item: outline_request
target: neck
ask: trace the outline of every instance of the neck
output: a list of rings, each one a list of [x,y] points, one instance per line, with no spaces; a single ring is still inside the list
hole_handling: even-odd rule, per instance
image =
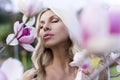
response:
[[[69,53],[67,49],[68,45],[67,47],[65,43],[64,45],[60,45],[56,47],[52,48],[53,56],[54,57],[53,60],[53,65],[54,65],[60,68],[64,69],[68,67],[69,65],[70,60],[69,59]]]

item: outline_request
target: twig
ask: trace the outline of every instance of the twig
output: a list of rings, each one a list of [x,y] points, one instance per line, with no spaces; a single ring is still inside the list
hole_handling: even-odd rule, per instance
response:
[[[0,54],[4,51],[7,46],[6,45],[4,46],[0,49]]]
[[[109,56],[107,56],[105,61],[103,62],[104,63],[99,66],[98,67],[98,68],[94,70],[94,72],[89,75],[90,80],[92,80],[97,76],[98,76],[100,72],[101,72],[109,66],[115,62],[115,60],[119,58],[120,56],[119,52],[118,55],[114,60]]]
[[[7,44],[0,49],[0,54],[3,53],[3,52],[8,45],[17,37],[22,28],[22,26],[19,31],[17,33],[13,38],[14,39],[9,40],[11,41],[7,43],[9,44]],[[30,17],[28,17],[26,21],[23,25],[24,28],[25,24],[26,23],[29,21]]]
[[[117,74],[109,76],[112,78],[120,76],[120,73]]]
[[[22,26],[19,31],[17,33],[8,43],[9,44],[7,44],[0,49],[0,54],[6,49],[4,48],[8,48],[7,47],[18,35],[22,28]],[[23,26],[24,26],[24,25],[23,24]]]

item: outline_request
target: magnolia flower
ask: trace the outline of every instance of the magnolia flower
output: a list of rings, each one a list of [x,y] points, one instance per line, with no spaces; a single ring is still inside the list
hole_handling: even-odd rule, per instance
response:
[[[75,80],[87,80],[86,77],[87,76],[92,73],[94,68],[96,68],[96,66],[92,65],[92,59],[88,56],[86,55],[85,57],[86,51],[87,50],[83,50],[83,51],[75,54],[73,58],[73,60],[74,61],[70,62],[70,66],[74,66],[78,67],[78,70]],[[98,80],[98,77],[97,77],[93,80]],[[94,64],[95,64],[95,63],[94,62]]]
[[[4,62],[3,63],[1,66],[0,71],[0,80],[21,80],[22,78],[23,72],[24,70],[22,65],[20,61],[16,59],[10,58],[9,58]]]
[[[75,80],[86,80],[85,74],[81,71],[78,71],[76,76]]]
[[[14,46],[19,44],[25,49],[32,52],[34,51],[34,48],[29,44],[32,44],[34,42],[36,34],[36,32],[35,28],[30,26],[24,27],[24,23],[20,23],[17,21],[16,23],[15,21],[14,28],[14,33],[8,35],[7,39],[6,40],[7,44],[10,45]],[[13,38],[14,40],[11,42],[10,42]]]
[[[69,64],[72,66],[76,66],[80,67],[83,63],[79,63],[82,62],[87,58],[87,52],[88,51],[84,50],[83,51],[75,53],[74,58],[73,56],[73,61]]]
[[[79,71],[80,69],[83,73],[87,74],[91,72],[92,71],[91,58],[87,56],[86,50],[84,50],[75,54],[72,62],[70,62],[70,66],[75,66],[79,67]],[[81,64],[81,62],[82,62],[82,63]]]
[[[100,4],[94,4],[90,5],[86,6],[88,7],[83,8],[83,9],[80,15],[80,21],[79,21],[81,25],[82,35],[80,37],[80,42],[82,46],[83,47],[89,50],[89,51],[93,51],[93,53],[106,53],[104,52],[108,53],[112,51],[114,51],[120,49],[120,23],[119,25],[120,21],[120,11],[119,7],[115,7],[115,6],[112,8],[107,8]]]
[[[41,11],[42,7],[42,0],[26,0],[28,1],[24,0],[19,0],[18,2],[18,6],[21,12],[27,16],[27,17],[31,17],[35,15]]]

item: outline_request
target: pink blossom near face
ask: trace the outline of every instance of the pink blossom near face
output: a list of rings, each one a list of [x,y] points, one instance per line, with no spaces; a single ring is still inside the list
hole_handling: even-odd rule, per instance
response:
[[[120,11],[119,7],[116,7],[107,9],[102,6],[98,5],[91,5],[93,6],[88,6],[88,7],[83,9],[83,11],[80,15],[80,21],[79,21],[81,25],[82,35],[80,35],[80,42],[83,48],[85,48],[94,53],[101,53],[101,54],[105,52],[106,51],[108,53],[112,51],[119,50],[120,48],[120,27],[119,23],[120,19]]]
[[[27,0],[27,3],[26,0],[20,0],[19,2],[18,0],[18,5],[20,12],[21,12],[27,16],[31,17],[35,15],[41,11],[43,5],[42,4],[42,0],[34,0],[36,1],[31,0]]]
[[[110,8],[108,12],[108,16],[110,23],[110,27],[109,31],[111,35],[115,35],[113,34],[118,35],[120,35],[120,7],[119,9],[120,6],[114,6]]]
[[[16,23],[15,21],[14,28],[14,33],[8,35],[7,40],[6,38],[7,45],[13,38],[14,40],[8,45],[13,45],[14,46],[20,44],[22,46],[24,46],[22,47],[29,51],[33,51],[35,49],[29,44],[32,44],[34,42],[36,34],[36,29],[35,28],[31,26],[26,26],[25,28],[24,23],[20,23],[17,21]]]

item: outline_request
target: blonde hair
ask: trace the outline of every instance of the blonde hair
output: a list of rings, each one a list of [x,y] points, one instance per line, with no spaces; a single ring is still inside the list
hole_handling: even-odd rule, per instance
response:
[[[51,61],[52,63],[53,57],[53,55],[51,50],[47,48],[46,49],[42,42],[39,35],[39,30],[40,32],[39,25],[39,21],[42,15],[43,14],[45,14],[43,13],[49,10],[52,10],[48,8],[46,9],[41,11],[41,12],[38,16],[36,25],[37,33],[37,38],[38,42],[34,52],[33,51],[32,60],[38,72],[38,76],[39,80],[44,80],[46,74],[45,70],[45,66],[49,64]],[[68,51],[69,52],[68,56],[69,54],[69,59],[72,60],[75,53],[79,51],[80,51],[80,47],[77,42],[74,41],[73,43],[73,40],[70,39],[69,45],[70,43]]]

